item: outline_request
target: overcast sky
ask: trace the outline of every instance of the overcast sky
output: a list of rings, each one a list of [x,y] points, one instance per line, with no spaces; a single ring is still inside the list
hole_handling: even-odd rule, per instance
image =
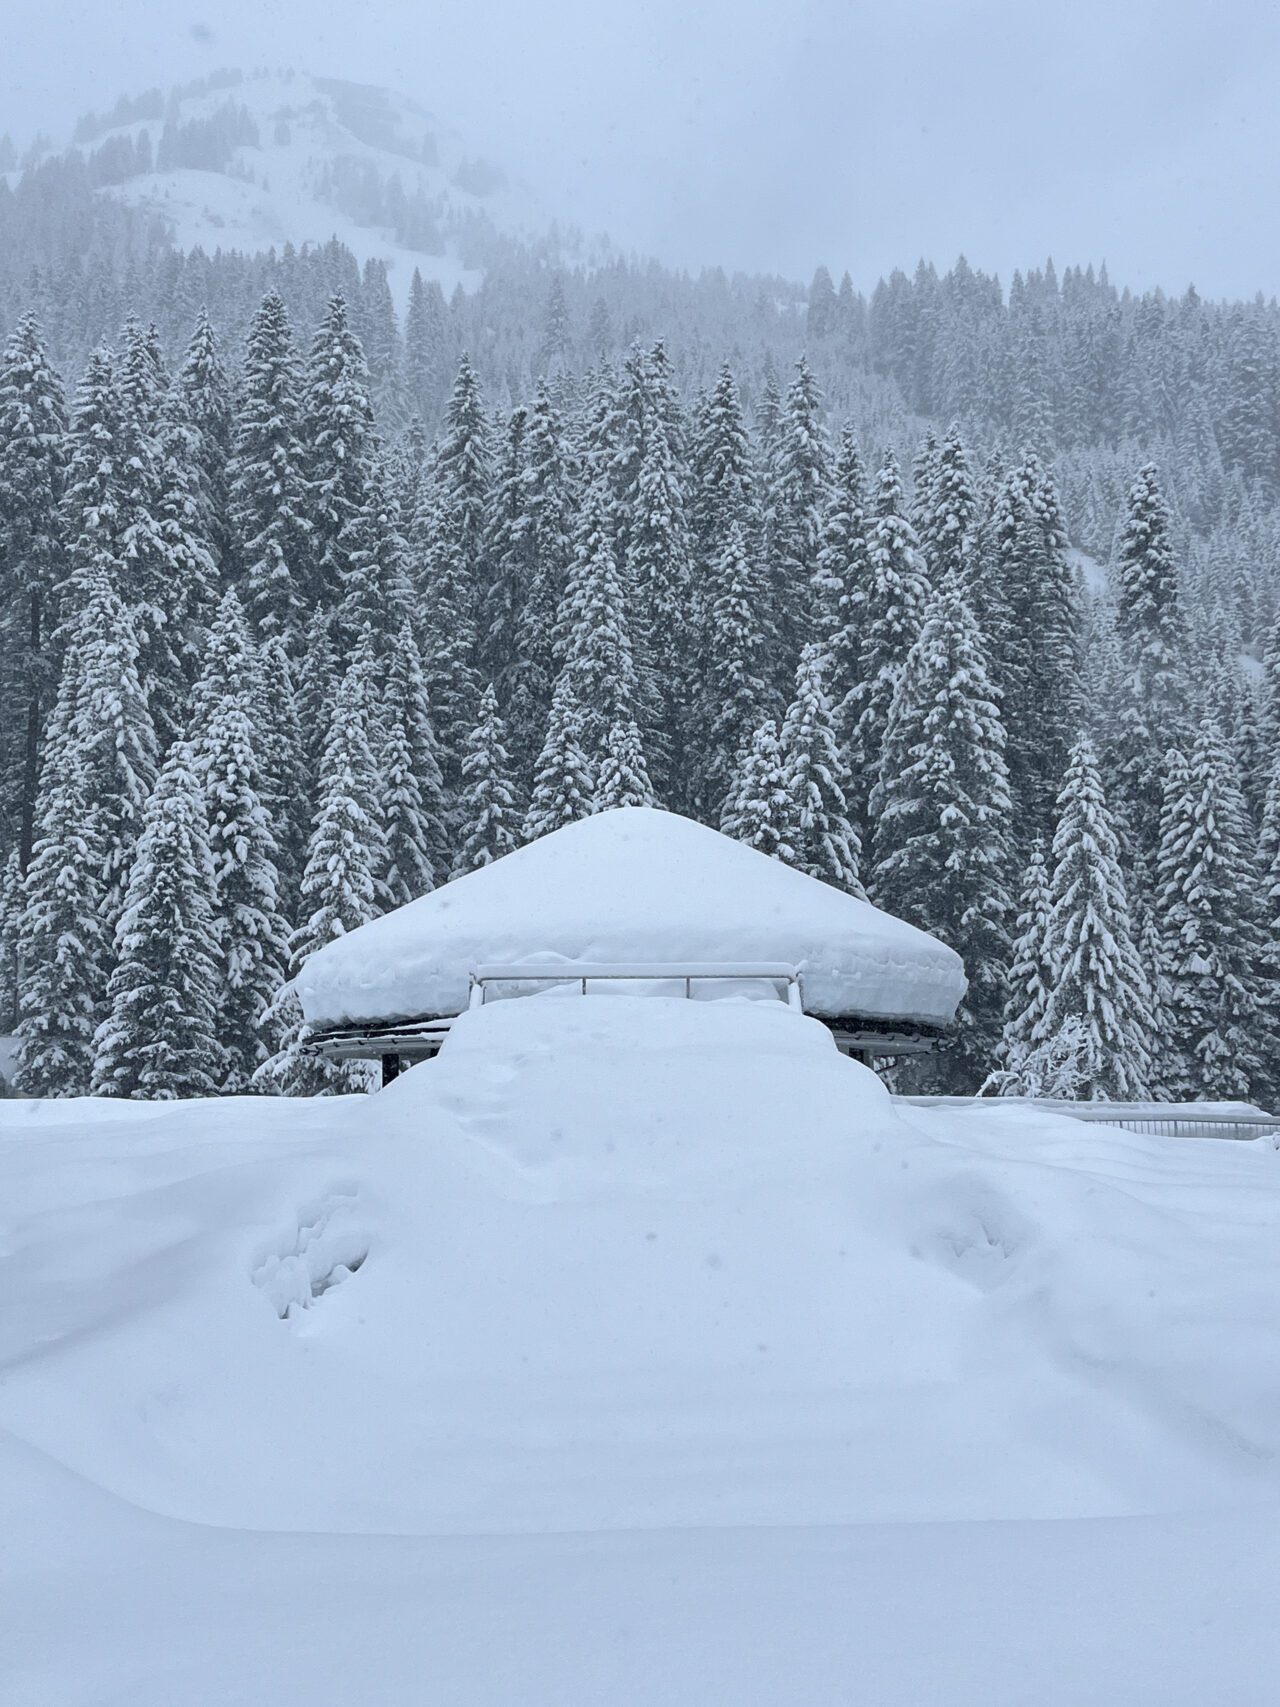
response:
[[[192,9],[179,0],[2,0],[0,126],[21,142],[42,127],[61,139],[80,110],[110,105],[117,93],[182,80],[220,66],[286,65],[386,84],[412,94],[481,150],[530,179],[549,208],[671,262],[769,269],[806,279],[820,260],[866,287],[895,264],[910,269],[921,254],[947,265],[960,252],[1007,281],[1015,266],[1106,259],[1116,281],[1225,296],[1280,292],[1280,115],[1280,6],[1235,0],[1223,4],[1020,0],[594,0],[226,0]]]

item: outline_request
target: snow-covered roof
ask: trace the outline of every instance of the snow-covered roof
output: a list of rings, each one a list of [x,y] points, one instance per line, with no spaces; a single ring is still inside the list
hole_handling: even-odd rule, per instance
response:
[[[471,972],[484,965],[716,964],[781,961],[801,971],[805,1008],[814,1013],[948,1025],[967,986],[962,964],[954,950],[898,919],[675,813],[631,806],[571,824],[329,943],[307,960],[295,981],[306,1019],[319,1026],[459,1013],[467,1006]]]

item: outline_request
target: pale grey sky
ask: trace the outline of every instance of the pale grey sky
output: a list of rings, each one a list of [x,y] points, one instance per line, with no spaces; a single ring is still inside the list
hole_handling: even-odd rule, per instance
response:
[[[1015,266],[1106,259],[1117,282],[1179,290],[1193,280],[1206,296],[1280,292],[1279,7],[1245,0],[1216,4],[1118,0],[1042,5],[1035,0],[605,0],[347,0],[5,0],[0,59],[0,126],[22,141],[40,126],[61,137],[81,110],[225,65],[282,65],[387,84],[414,95],[481,149],[531,180],[550,208],[673,263],[769,269],[806,279],[820,259],[868,289],[879,274],[925,255],[946,266],[960,252],[1006,281]]]

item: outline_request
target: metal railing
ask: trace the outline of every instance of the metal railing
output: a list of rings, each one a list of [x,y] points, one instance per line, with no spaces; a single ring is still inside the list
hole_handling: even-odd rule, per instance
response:
[[[1280,1117],[1245,1103],[1128,1103],[1045,1098],[896,1096],[896,1102],[920,1107],[995,1108],[1002,1106],[1018,1106],[1045,1112],[1059,1113],[1079,1122],[1103,1124],[1146,1135],[1248,1140],[1270,1136],[1280,1141]]]
[[[500,985],[548,986],[561,985],[577,986],[579,994],[586,995],[593,984],[637,982],[674,984],[677,994],[693,1000],[694,986],[709,983],[769,983],[790,1008],[801,1010],[803,1003],[800,973],[794,966],[777,963],[650,964],[634,963],[613,963],[536,966],[525,964],[480,966],[471,974],[469,1008],[483,1006]]]

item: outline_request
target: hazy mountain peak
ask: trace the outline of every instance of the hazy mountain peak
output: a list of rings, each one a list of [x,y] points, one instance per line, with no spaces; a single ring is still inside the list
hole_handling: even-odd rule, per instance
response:
[[[534,191],[414,100],[384,88],[293,71],[224,71],[163,94],[157,90],[121,99],[107,115],[89,115],[78,122],[73,141],[103,192],[160,215],[181,248],[256,250],[340,238],[362,262],[374,256],[385,262],[396,294],[403,298],[415,265],[449,289],[476,285],[497,241],[513,235],[531,239],[548,233],[553,221]],[[578,240],[557,229],[551,238],[557,248],[580,251]]]

